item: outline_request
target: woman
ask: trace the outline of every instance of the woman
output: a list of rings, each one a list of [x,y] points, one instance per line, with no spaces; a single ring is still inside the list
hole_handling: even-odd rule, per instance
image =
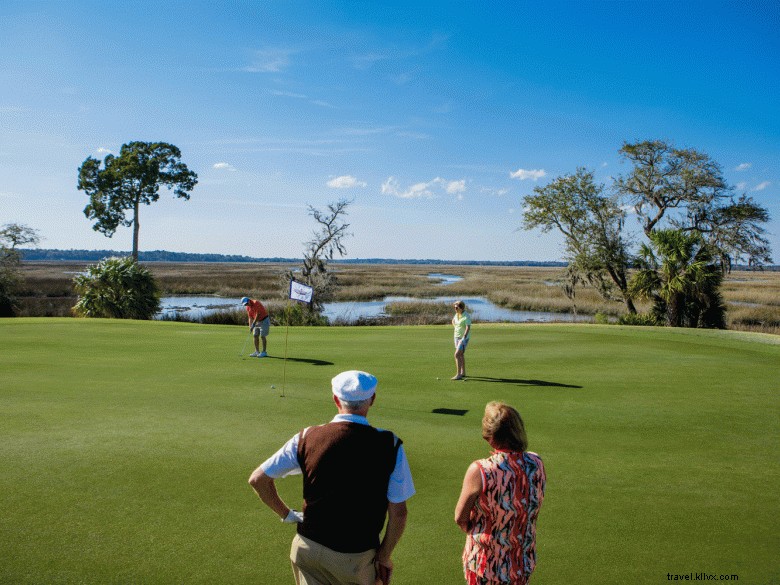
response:
[[[462,301],[458,301],[453,304],[455,310],[455,314],[452,320],[454,328],[454,334],[456,374],[451,380],[461,380],[466,377],[465,366],[465,351],[469,341],[471,322],[469,314],[465,312],[465,303]]]
[[[522,419],[516,409],[501,402],[487,403],[482,423],[482,436],[494,450],[488,458],[475,461],[468,468],[463,483],[462,491],[455,510],[455,522],[467,535],[463,553],[464,575],[469,585],[488,585],[501,584],[526,585],[536,564],[535,540],[537,516],[544,497],[546,478],[543,462],[537,454],[527,451],[527,438]]]

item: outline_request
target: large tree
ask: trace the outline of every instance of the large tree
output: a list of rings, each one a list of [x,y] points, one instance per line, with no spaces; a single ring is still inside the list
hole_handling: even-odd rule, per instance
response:
[[[593,173],[584,168],[579,168],[575,174],[562,176],[543,187],[535,187],[534,194],[524,197],[523,228],[528,229],[540,228],[544,233],[556,229],[564,236],[566,255],[569,263],[567,295],[573,297],[573,287],[578,281],[583,280],[595,287],[605,299],[623,301],[631,314],[636,313],[628,288],[627,272],[631,261],[628,242],[623,231],[625,214],[616,197],[605,193],[604,185],[595,183]]]
[[[138,244],[140,224],[139,217],[140,206],[150,204],[158,200],[160,186],[172,190],[176,197],[188,200],[192,190],[197,183],[197,175],[181,162],[181,152],[176,146],[161,142],[131,142],[122,146],[119,156],[107,155],[103,162],[91,157],[87,158],[79,169],[78,189],[86,192],[90,200],[84,211],[88,219],[95,220],[94,229],[111,238],[119,226],[133,226],[133,238],[132,257],[138,260]]]
[[[0,317],[10,317],[15,314],[17,307],[15,295],[15,290],[18,286],[21,279],[20,268],[22,256],[18,248],[24,245],[38,245],[40,238],[38,231],[23,224],[10,223],[3,226],[0,230]]]
[[[723,177],[720,165],[707,155],[693,149],[680,149],[665,141],[655,140],[623,145],[619,154],[632,165],[630,172],[616,179],[616,187],[627,202],[633,205],[646,236],[661,228],[670,228],[701,234],[705,241],[712,246],[725,272],[736,262],[746,262],[751,265],[760,265],[771,261],[769,244],[763,226],[769,219],[768,211],[745,194],[735,198],[734,188],[728,185]]]

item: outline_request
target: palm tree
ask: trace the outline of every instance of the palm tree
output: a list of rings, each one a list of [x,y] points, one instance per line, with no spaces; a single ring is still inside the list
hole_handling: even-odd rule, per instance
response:
[[[723,275],[712,249],[697,232],[669,229],[652,232],[649,236],[651,245],[643,244],[639,252],[638,270],[632,278],[629,288],[632,297],[650,299],[654,302],[653,312],[659,320],[670,326],[725,328],[725,308],[720,292]]]

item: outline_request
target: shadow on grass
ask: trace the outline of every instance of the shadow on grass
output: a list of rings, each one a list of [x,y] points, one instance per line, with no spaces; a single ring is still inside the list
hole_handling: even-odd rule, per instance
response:
[[[286,357],[287,361],[302,363],[307,363],[316,366],[321,366],[334,365],[334,363],[329,361],[313,359],[304,358],[300,358]],[[264,359],[275,359],[284,360],[285,358],[281,356],[267,356],[267,358],[261,358]]]
[[[526,379],[519,379],[501,378],[478,376],[467,376],[465,380],[476,381],[480,381],[497,383],[512,384],[522,386],[554,387],[563,388],[581,389],[583,386],[564,384],[540,380]]]

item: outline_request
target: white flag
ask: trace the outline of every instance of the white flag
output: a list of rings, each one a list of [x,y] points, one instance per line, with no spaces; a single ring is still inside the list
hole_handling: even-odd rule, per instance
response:
[[[289,294],[290,298],[296,300],[307,303],[311,303],[313,292],[313,287],[291,280],[290,285],[290,292]]]

